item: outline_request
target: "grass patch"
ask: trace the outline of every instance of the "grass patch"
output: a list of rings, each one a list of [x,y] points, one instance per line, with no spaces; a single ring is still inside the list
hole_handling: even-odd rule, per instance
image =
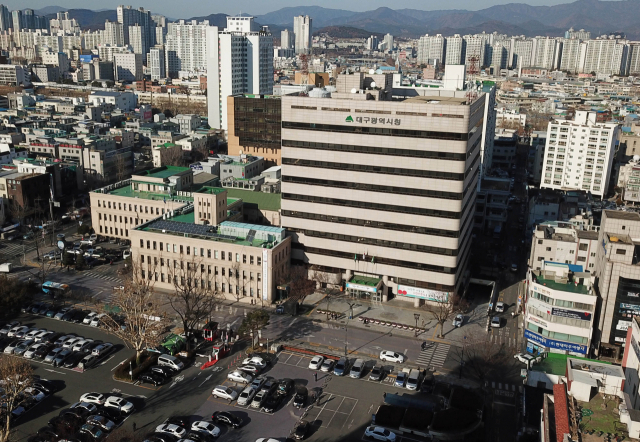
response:
[[[620,422],[619,414],[616,411],[618,407],[618,401],[615,399],[607,399],[605,409],[602,408],[603,400],[603,396],[599,393],[588,402],[577,402],[583,409],[583,417],[580,423],[580,427],[587,431],[591,431],[622,435],[627,435],[626,426]],[[591,410],[593,414],[589,416],[584,416],[589,413],[585,409]]]

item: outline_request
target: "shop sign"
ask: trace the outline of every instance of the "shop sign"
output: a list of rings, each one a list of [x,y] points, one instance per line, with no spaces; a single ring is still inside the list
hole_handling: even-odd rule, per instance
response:
[[[347,282],[346,287],[351,289],[373,293],[377,293],[377,288],[375,287],[358,284]]]
[[[399,285],[397,290],[398,296],[402,296],[411,298],[415,298],[424,299],[429,301],[444,302],[448,302],[449,293],[433,290],[421,288]]]
[[[591,312],[581,312],[553,307],[550,313],[555,316],[565,317],[566,318],[583,320],[590,321],[592,316]]]
[[[362,123],[368,123],[376,125],[386,125],[390,126],[393,125],[397,126],[401,125],[401,119],[386,118],[381,116],[379,117],[364,117],[358,116],[354,119],[350,114],[349,116],[345,118],[345,122],[349,123],[353,122]]]
[[[546,328],[548,328],[548,327],[547,323],[536,317],[531,315],[529,315],[528,318],[530,322],[533,322]]]
[[[570,343],[546,338],[538,334],[534,333],[529,330],[525,330],[524,333],[525,338],[538,344],[542,346],[576,353],[585,354],[587,353],[587,346],[574,343]]]
[[[632,326],[632,322],[631,321],[619,320],[618,321],[616,325],[616,330],[623,331],[627,331],[628,328]]]
[[[625,317],[632,318],[630,317],[636,316],[640,316],[640,305],[631,304],[625,303],[620,303],[619,313],[620,313]]]

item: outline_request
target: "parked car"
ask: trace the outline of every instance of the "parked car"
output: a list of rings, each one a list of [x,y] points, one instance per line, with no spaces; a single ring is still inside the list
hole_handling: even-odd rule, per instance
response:
[[[403,371],[399,371],[396,376],[396,381],[395,379],[394,385],[397,387],[401,387],[401,388],[405,386],[407,375],[408,374]]]
[[[335,365],[335,360],[327,358],[328,359],[324,359],[320,368],[321,371],[324,372],[329,372],[332,370],[334,363]]]
[[[24,340],[14,348],[13,353],[14,354],[20,356],[21,356],[36,342],[32,339],[27,339],[29,340]]]
[[[141,374],[138,378],[141,382],[146,383],[153,384],[151,385],[157,386],[161,385],[165,382],[165,378],[162,377],[154,374],[150,372],[148,372]]]
[[[209,422],[203,421],[197,421],[191,424],[191,430],[196,432],[203,433],[211,437],[215,438],[220,435],[220,429],[213,424]]]
[[[310,425],[308,421],[304,420],[299,420],[295,425],[292,433],[292,437],[297,440],[301,440],[305,438],[309,430]]]
[[[81,402],[90,403],[99,405],[103,405],[106,399],[105,395],[100,393],[94,392],[89,392],[91,393],[86,393],[81,396],[79,400]]]
[[[257,377],[252,381],[252,382],[250,386],[256,390],[257,391],[259,391],[264,383],[267,381],[267,377],[261,376]]]
[[[463,325],[464,317],[462,314],[457,314],[454,318],[452,324],[453,326],[457,328],[462,326]]]
[[[229,387],[220,385],[220,386],[215,387],[212,392],[212,395],[219,398],[227,399],[232,401],[236,399],[238,397],[238,393]]]
[[[239,395],[237,400],[237,404],[243,406],[249,405],[253,397],[256,393],[256,391],[253,387],[249,386],[247,386]]]
[[[402,363],[405,361],[405,357],[402,354],[391,351],[384,350],[380,352],[380,357],[379,355],[380,360],[385,361],[391,362]]]
[[[299,409],[305,406],[307,401],[308,395],[308,391],[306,387],[304,386],[300,385],[296,387],[296,393],[294,397],[293,402],[294,407],[298,408]]]
[[[266,391],[260,389],[254,397],[250,405],[252,409],[253,408],[260,408],[270,393]]]
[[[268,413],[272,413],[276,411],[279,406],[282,402],[284,395],[278,394],[276,392],[268,396],[262,405],[261,410]]]
[[[495,310],[496,312],[501,313],[505,311],[505,303],[501,301],[498,301],[495,306]]]
[[[514,355],[514,358],[521,362],[525,364],[529,367],[535,363],[540,362],[541,358],[541,356],[536,356],[526,353],[518,353]]]
[[[337,376],[343,376],[346,374],[348,362],[347,358],[343,357],[338,360],[333,369],[333,373]]]
[[[376,440],[388,442],[394,442],[396,439],[396,434],[387,429],[382,427],[376,426],[371,426],[366,429],[364,434],[365,436]]]
[[[168,433],[173,435],[179,438],[182,438],[182,436],[186,435],[186,430],[183,428],[177,425],[173,424],[162,424],[158,426],[157,426],[155,430],[156,432],[163,433]]]
[[[22,343],[22,339],[14,339],[13,341],[6,345],[3,351],[4,354],[13,354],[16,348]]]
[[[149,368],[149,372],[157,376],[160,376],[166,379],[168,379],[175,374],[175,371],[170,368],[171,367],[165,366],[160,366],[156,365]]]
[[[42,360],[55,348],[53,344],[49,343],[39,343],[42,345],[35,350],[33,356],[31,357],[35,360]]]
[[[315,370],[319,370],[321,367],[324,360],[324,356],[317,355],[313,357],[309,363],[309,369]]]
[[[253,376],[257,376],[261,371],[262,370],[258,367],[253,365],[244,365],[237,368],[238,371],[241,371],[248,374]]]
[[[286,396],[291,392],[294,386],[294,382],[293,380],[288,378],[283,378],[278,384],[277,390],[276,391],[279,395]]]
[[[501,326],[501,318],[497,316],[495,316],[491,319],[490,326],[496,328],[500,328]]]
[[[231,380],[232,381],[245,384],[249,383],[253,380],[252,376],[248,374],[241,371],[236,370],[231,372],[227,375],[227,379]]]
[[[98,315],[98,314],[99,313],[91,311],[93,312],[88,313],[83,320],[83,323],[86,324],[90,324],[94,317]]]
[[[384,370],[382,366],[380,365],[375,365],[372,369],[369,375],[369,379],[373,381],[380,381],[383,379],[384,375]]]
[[[80,361],[84,358],[85,354],[83,353],[77,352],[73,352],[70,356],[66,358],[62,365],[66,368],[73,368],[77,366]]]
[[[10,337],[17,337],[16,335],[20,333],[24,335],[26,333],[30,330],[30,328],[19,324],[12,328],[7,332],[7,336]]]
[[[54,348],[45,356],[44,361],[46,363],[53,363],[54,361],[58,356],[61,352],[65,351],[66,350],[60,347],[55,347],[57,348]]]
[[[219,423],[234,428],[238,428],[242,425],[243,421],[241,419],[227,411],[217,411],[212,414],[212,419],[214,423]]]
[[[80,434],[85,434],[89,436],[95,440],[101,440],[105,437],[105,433],[98,426],[89,424],[86,424],[81,427]]]
[[[36,352],[38,350],[43,347],[46,347],[46,344],[40,343],[36,343],[32,345],[24,352],[23,357],[26,359],[33,359]]]
[[[95,366],[99,363],[101,359],[97,356],[90,354],[86,355],[85,355],[83,359],[78,363],[77,367],[83,370],[86,370]]]
[[[106,432],[110,432],[115,428],[116,424],[104,416],[98,415],[91,415],[87,420],[87,424],[93,425],[98,427],[102,430]]]
[[[128,402],[126,399],[119,397],[115,396],[111,396],[107,398],[104,404],[104,408],[105,407],[115,408],[127,414],[129,414],[134,411],[134,407],[132,403]]]

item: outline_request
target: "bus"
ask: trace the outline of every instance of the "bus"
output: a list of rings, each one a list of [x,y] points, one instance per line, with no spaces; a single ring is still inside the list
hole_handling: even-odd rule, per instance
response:
[[[67,284],[65,284],[49,281],[47,281],[42,284],[42,289],[44,293],[49,294],[53,298],[58,298],[63,296],[69,292],[70,288]]]

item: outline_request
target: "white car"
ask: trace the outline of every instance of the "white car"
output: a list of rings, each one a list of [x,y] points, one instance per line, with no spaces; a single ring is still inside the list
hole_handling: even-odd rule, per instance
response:
[[[47,338],[47,337],[52,335],[55,333],[52,331],[47,331],[45,330],[36,335],[34,339],[35,339],[36,342],[40,342]]]
[[[309,369],[315,370],[319,370],[322,365],[324,358],[323,356],[317,355],[312,358],[309,364]]]
[[[91,392],[89,393],[83,394],[80,398],[80,402],[92,403],[94,404],[103,405],[105,401],[106,397],[102,394],[95,392]]]
[[[392,362],[403,363],[405,359],[404,355],[392,351],[388,351],[384,350],[380,352],[380,357],[379,355],[380,360],[385,361]]]
[[[248,386],[241,392],[238,398],[237,403],[239,405],[246,406],[244,405],[249,405],[253,397],[256,393],[256,389],[250,386]]]
[[[374,426],[369,426],[365,431],[365,436],[372,438],[375,440],[383,441],[392,442],[396,440],[396,435],[389,430],[382,427]]]
[[[178,425],[172,424],[162,424],[157,426],[155,431],[161,433],[167,433],[177,437],[181,438],[186,434],[186,430]]]
[[[83,339],[85,340],[78,341],[73,345],[72,350],[75,352],[85,352],[92,345],[93,341],[92,339]]]
[[[241,371],[236,370],[236,371],[231,372],[227,375],[227,379],[228,379],[235,382],[246,384],[250,383],[253,379],[254,378],[250,375]]]
[[[46,394],[41,391],[37,389],[32,387],[29,387],[24,390],[24,392],[30,395],[38,402],[39,402],[46,397]]]
[[[255,442],[280,442],[276,439],[270,438],[259,438],[258,440],[257,438]]]
[[[73,346],[78,342],[84,340],[82,337],[74,337],[68,339],[64,342],[63,347],[64,348],[72,349]]]
[[[27,333],[30,329],[29,327],[23,326],[18,325],[10,330],[7,334],[8,337],[15,337],[17,333],[21,333],[23,334]]]
[[[23,357],[26,359],[32,359],[36,350],[46,345],[43,343],[36,343],[30,347],[23,353]]]
[[[100,325],[101,321],[101,319],[107,314],[103,313],[101,313],[93,317],[90,323],[90,326],[94,327],[98,327]]]
[[[125,413],[128,414],[134,411],[134,407],[132,403],[129,402],[125,399],[120,397],[114,396],[110,396],[104,403],[104,407],[116,408]]]
[[[220,429],[216,426],[210,422],[202,421],[196,421],[191,425],[191,430],[207,434],[214,438],[218,437],[220,433]]]
[[[496,316],[492,318],[490,323],[491,327],[498,328],[502,327],[501,326],[501,321],[500,317]]]
[[[464,316],[461,314],[457,314],[453,320],[452,325],[457,328],[462,326],[464,320]]]
[[[24,336],[24,339],[35,339],[38,334],[48,331],[45,329],[33,329]]]
[[[495,311],[499,313],[501,313],[505,311],[505,306],[504,302],[500,301],[496,303],[495,307]]]
[[[267,365],[266,361],[260,357],[255,356],[251,358],[246,358],[241,365],[253,365],[260,368],[260,369],[264,369]]]
[[[90,324],[94,317],[98,315],[98,313],[96,312],[91,312],[83,319],[83,323],[86,324]]]
[[[514,355],[514,358],[521,362],[525,364],[529,367],[535,363],[540,362],[541,358],[540,356],[537,357],[527,353],[518,353]]]
[[[229,387],[221,385],[219,385],[213,389],[212,394],[213,396],[229,400],[234,400],[238,397],[238,393],[236,391]]]

